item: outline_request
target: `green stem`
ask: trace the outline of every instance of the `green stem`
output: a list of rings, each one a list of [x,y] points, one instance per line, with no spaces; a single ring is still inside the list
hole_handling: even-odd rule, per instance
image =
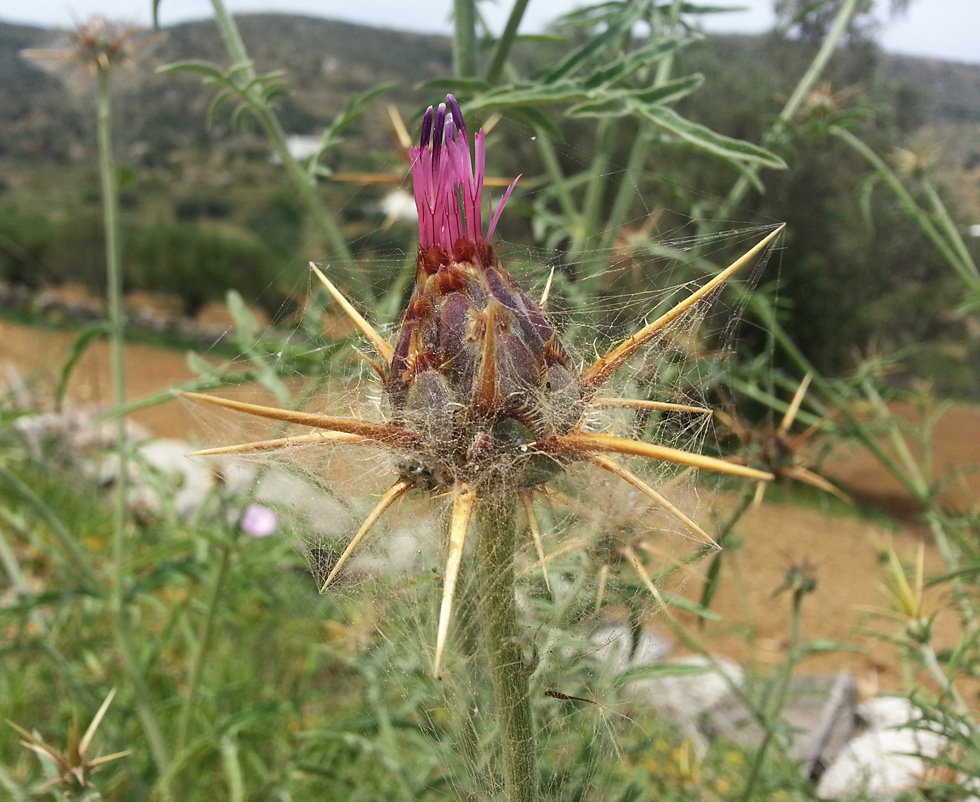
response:
[[[765,134],[762,141],[763,147],[772,148],[783,137],[786,125],[794,116],[805,98],[822,73],[847,29],[848,24],[856,11],[859,0],[845,0],[842,4],[832,27],[810,65],[796,86],[791,96],[787,101],[774,124]],[[748,165],[739,177],[721,206],[712,225],[717,228],[730,218],[733,212],[740,204],[758,172],[759,168],[753,165]]]
[[[943,694],[948,696],[952,701],[956,713],[970,722],[975,731],[976,725],[970,714],[968,706],[952,680],[941,667],[935,652],[930,644],[926,643],[919,646],[919,653],[927,669],[941,689]]]
[[[582,227],[581,220],[573,199],[568,189],[568,181],[563,172],[550,137],[544,128],[538,127],[535,131],[534,139],[562,211],[573,237],[577,237]]]
[[[499,721],[499,735],[502,747],[506,798],[508,802],[536,802],[539,794],[538,760],[531,712],[529,683],[530,671],[523,658],[519,638],[515,592],[514,556],[516,535],[515,528],[516,497],[500,493],[480,503],[477,513],[479,535],[477,563],[480,576],[484,640],[489,657]]]
[[[486,74],[486,80],[491,86],[499,81],[508,56],[516,39],[519,26],[530,0],[515,0],[503,32],[498,41],[490,64]]]
[[[125,404],[124,325],[122,302],[122,280],[120,262],[118,191],[116,171],[112,154],[110,73],[105,69],[100,69],[99,74],[97,125],[100,175],[102,188],[105,238],[106,244],[107,306],[111,347],[112,384],[114,395],[114,406],[121,407]],[[118,464],[116,476],[115,501],[113,524],[113,554],[117,575],[117,595],[123,593],[120,574],[125,554],[125,533],[128,473],[125,417],[118,417],[115,422]]]
[[[206,658],[210,644],[217,607],[224,586],[231,557],[231,547],[223,543],[219,548],[218,562],[215,571],[207,604],[206,615],[199,637],[185,697],[179,718],[176,752],[182,752],[186,744],[191,716],[194,711]]]
[[[595,261],[588,258],[588,251],[593,245],[599,229],[599,221],[606,189],[617,127],[617,120],[608,117],[601,120],[596,137],[596,149],[590,168],[582,211],[582,224],[577,238],[572,242],[569,259],[577,263],[585,257],[588,262]],[[589,271],[590,276],[599,266],[595,265]]]
[[[169,762],[169,754],[131,639],[126,601],[128,581],[126,566],[126,552],[128,461],[125,417],[116,418],[117,467],[112,537],[112,556],[114,567],[114,579],[111,600],[117,643],[124,668],[133,686],[135,706],[158,771],[162,773]],[[122,407],[125,403],[124,338],[118,216],[118,189],[112,152],[110,75],[108,70],[101,68],[98,74],[97,129],[100,175],[102,188],[107,261],[108,311],[112,357],[112,377],[115,407]]]
[[[765,734],[753,760],[746,786],[741,798],[741,802],[749,802],[753,796],[766,755],[777,730],[778,719],[785,705],[796,660],[799,640],[800,614],[803,592],[798,590],[793,593],[792,602],[790,640],[786,660],[775,688],[775,702],[770,711],[765,710],[767,698],[760,705],[765,716]]]
[[[834,125],[829,132],[845,143],[865,159],[877,173],[941,255],[957,273],[963,282],[974,292],[980,292],[980,275],[938,196],[927,184],[927,191],[946,234],[945,238],[928,214],[922,210],[894,172],[873,150],[851,132]]]
[[[454,23],[453,56],[454,73],[457,77],[468,78],[473,78],[477,76],[477,64],[476,15],[475,0],[454,0]]]
[[[342,231],[318,194],[315,181],[291,154],[287,146],[285,133],[273,109],[253,90],[248,90],[249,106],[264,129],[289,176],[299,191],[304,201],[313,214],[325,244],[331,251],[331,257],[349,285],[353,287],[359,299],[365,302],[371,299],[370,288],[364,277],[356,268],[354,260]],[[229,15],[222,0],[211,0],[219,30],[229,55],[236,65],[248,65],[242,72],[242,82],[247,85],[256,77],[239,31],[233,17]]]

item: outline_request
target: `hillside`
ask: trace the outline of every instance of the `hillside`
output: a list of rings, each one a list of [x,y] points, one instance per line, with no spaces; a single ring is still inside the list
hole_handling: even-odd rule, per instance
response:
[[[873,150],[890,160],[899,148],[916,152],[919,167],[932,165],[954,217],[962,227],[980,220],[980,66],[889,56],[866,44],[838,51],[814,93],[818,111],[802,121],[782,152],[792,169],[764,174],[765,192],[749,196],[740,209],[743,220],[786,220],[792,232],[785,257],[763,281],[776,281],[794,314],[787,324],[821,370],[849,371],[854,348],[917,349],[921,368],[953,395],[976,397],[980,390],[974,364],[980,345],[972,318],[947,314],[957,290],[946,266],[880,182],[869,196],[868,164],[821,133],[821,114],[841,115]],[[125,286],[175,298],[182,314],[194,316],[233,285],[272,317],[295,308],[309,258],[327,258],[321,232],[257,130],[232,131],[230,102],[208,128],[204,120],[216,91],[191,74],[158,74],[154,67],[190,58],[228,63],[215,23],[206,21],[175,26],[143,53],[144,64],[113,74],[114,139],[120,168]],[[18,55],[24,48],[53,46],[58,32],[0,23],[0,193],[0,281],[32,287],[79,283],[101,296],[104,262],[91,90],[84,82],[52,74]],[[283,68],[288,93],[275,101],[287,134],[319,135],[353,94],[389,84],[323,160],[326,170],[405,175],[385,108],[394,103],[411,129],[435,93],[417,87],[452,72],[449,40],[292,15],[241,16],[242,37],[259,73]],[[682,116],[727,135],[758,143],[814,54],[803,44],[771,36],[710,36],[677,56],[676,75],[703,73],[704,86],[677,106]],[[731,165],[670,141],[660,142],[641,173],[623,178],[636,128],[631,120],[620,124],[608,176],[633,190],[628,220],[643,221],[663,212],[665,231],[689,224],[692,204],[724,198],[735,177]],[[389,263],[415,247],[411,224],[387,226],[379,205],[389,186],[322,181],[320,191],[378,292],[392,279]],[[526,213],[530,203],[550,204],[548,170],[533,137],[518,123],[495,128],[493,166],[499,175],[524,174],[520,198],[501,226],[501,238],[515,245],[537,245]],[[596,148],[593,120],[562,119],[558,157],[566,177],[582,171]],[[560,59],[564,45],[534,42],[517,49],[513,57],[518,73],[531,76]],[[875,304],[865,304],[867,285],[878,288]],[[562,259],[561,244],[549,258]]]
[[[382,83],[394,84],[387,97],[410,115],[428,99],[414,88],[420,83],[450,74],[451,58],[449,39],[306,17],[282,15],[246,15],[239,18],[242,35],[259,72],[282,68],[288,73],[289,97],[280,103],[280,113],[287,131],[303,134],[314,133],[327,124],[349,95]],[[17,55],[25,48],[50,46],[58,40],[58,32],[0,22],[0,105],[6,113],[0,119],[0,159],[5,175],[20,175],[27,164],[38,167],[77,163],[91,156],[85,133],[92,127],[87,103],[80,102],[81,83],[66,83]],[[152,67],[184,59],[210,58],[224,64],[224,52],[216,26],[210,20],[174,26],[166,31],[166,38],[147,53],[147,66],[124,77],[115,102],[120,121],[115,133],[130,157],[158,165],[183,148],[211,148],[228,135],[223,120],[209,132],[202,124],[210,95],[195,77],[155,75]],[[904,100],[911,100],[921,124],[916,140],[940,144],[943,175],[947,181],[974,187],[980,156],[980,147],[948,146],[949,142],[980,139],[980,66],[896,56],[881,57],[878,69],[891,83],[905,89]],[[765,37],[722,36],[729,61],[747,64],[770,53]],[[346,156],[362,161],[370,148],[390,149],[390,139],[376,124],[361,127],[368,146],[349,150]],[[369,165],[346,163],[345,170]],[[724,75],[708,76],[709,80],[724,81]],[[970,210],[980,220],[979,204]]]

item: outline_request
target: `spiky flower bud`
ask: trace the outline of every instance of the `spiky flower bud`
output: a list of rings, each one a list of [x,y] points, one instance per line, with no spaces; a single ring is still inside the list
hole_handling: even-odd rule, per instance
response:
[[[449,94],[447,103],[426,111],[420,145],[410,150],[420,233],[415,288],[399,327],[386,388],[395,423],[422,434],[421,450],[401,461],[401,476],[418,487],[433,488],[463,482],[475,485],[505,482],[516,487],[530,487],[546,481],[559,466],[554,458],[528,453],[528,443],[568,433],[582,417],[582,403],[578,373],[556,331],[541,310],[502,267],[489,240],[517,179],[511,184],[500,201],[484,237],[481,220],[481,198],[484,179],[484,132],[475,134],[475,160],[471,160],[469,139],[458,102]]]

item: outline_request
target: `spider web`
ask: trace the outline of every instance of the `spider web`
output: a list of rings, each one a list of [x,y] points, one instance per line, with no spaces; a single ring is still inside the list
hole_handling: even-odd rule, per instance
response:
[[[655,710],[637,701],[623,675],[642,631],[655,629],[666,613],[648,586],[679,595],[701,588],[697,562],[712,550],[676,516],[618,477],[592,464],[574,463],[533,496],[533,517],[517,504],[518,547],[515,556],[522,651],[531,671],[531,692],[543,769],[542,799],[621,799],[635,780]],[[429,754],[414,753],[410,739],[386,759],[403,768],[395,785],[411,785],[404,773],[422,776],[432,798],[501,799],[503,791],[496,763],[496,716],[478,633],[481,601],[472,532],[463,557],[442,680],[430,678],[442,587],[451,501],[445,492],[412,491],[386,511],[329,589],[347,626],[363,634],[350,649],[386,676],[387,704],[428,737]],[[693,251],[723,266],[760,240],[773,226],[730,228],[709,236],[690,235],[687,225],[654,232],[640,245],[619,242],[611,251],[586,250],[573,262],[554,251],[497,243],[501,262],[530,296],[539,299],[550,281],[547,310],[576,362],[581,368],[705,283],[704,263],[686,264],[683,255]],[[311,583],[320,588],[348,541],[397,477],[397,457],[381,447],[306,442],[221,462],[223,471],[234,472],[243,461],[259,465],[257,473],[245,471],[262,502],[276,510],[282,529],[295,539],[312,573]],[[292,373],[277,364],[290,405],[325,414],[383,422],[388,414],[377,373],[352,349],[371,350],[310,280],[293,289],[311,304],[289,329],[266,330],[258,339],[281,343],[299,367]],[[603,385],[599,397],[647,399],[710,408],[712,390],[724,379],[743,309],[734,295],[723,287],[698,303]],[[709,414],[616,408],[596,403],[587,408],[583,428],[699,453],[723,454]],[[625,458],[617,460],[711,534],[730,481],[666,462]],[[311,430],[194,406],[207,444],[221,445],[309,434]],[[366,266],[390,315],[371,324],[392,343],[402,307],[389,298],[406,295],[405,271],[414,272],[414,251],[375,255]],[[252,388],[239,388],[232,394],[258,404],[284,405]],[[751,287],[768,257],[766,253],[735,279]],[[656,212],[647,208],[622,229],[642,231]],[[312,377],[307,367],[320,359],[330,369]],[[238,360],[255,362],[255,352],[243,350]],[[543,562],[531,526],[539,528]],[[616,180],[632,180],[619,165]],[[329,262],[320,265],[332,279]]]

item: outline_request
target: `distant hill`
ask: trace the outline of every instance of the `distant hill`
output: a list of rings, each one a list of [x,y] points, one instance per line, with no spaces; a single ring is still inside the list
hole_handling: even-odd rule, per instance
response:
[[[286,69],[290,95],[278,105],[285,128],[292,133],[313,134],[327,124],[350,95],[387,81],[395,85],[386,97],[409,116],[431,100],[431,92],[424,95],[414,88],[423,81],[447,76],[452,69],[449,39],[292,15],[244,15],[236,18],[257,70]],[[151,67],[183,59],[208,59],[227,64],[217,27],[211,20],[173,26],[147,56],[151,68],[135,69],[118,81],[115,107],[119,121],[115,133],[122,157],[148,164],[194,161],[186,154],[187,148],[212,150],[230,140],[226,116],[209,132],[202,123],[213,91],[202,87],[196,76],[157,76]],[[80,84],[66,83],[17,55],[26,47],[47,47],[59,39],[56,31],[0,22],[0,167],[4,167],[0,187],[25,181],[25,171],[82,163],[92,158],[92,115]],[[898,56],[880,57],[880,69],[889,80],[903,87],[921,118],[914,142],[938,150],[941,176],[978,221],[980,213],[980,66]],[[374,152],[392,152],[391,140],[380,112],[367,115],[357,128],[356,148],[351,143],[333,156],[347,171],[378,166]],[[726,51],[725,62],[748,63],[766,52],[766,37],[725,36],[715,41]],[[708,81],[725,82],[724,72],[708,76]]]

